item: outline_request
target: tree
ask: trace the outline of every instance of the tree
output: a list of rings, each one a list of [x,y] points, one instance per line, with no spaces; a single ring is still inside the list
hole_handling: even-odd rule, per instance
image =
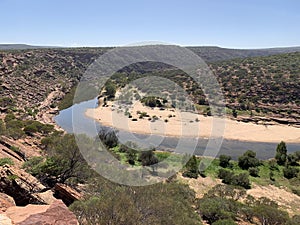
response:
[[[164,105],[160,102],[162,101],[158,98],[153,96],[147,96],[149,97],[145,97],[140,101],[143,103],[147,106],[152,107],[150,108],[157,107],[161,107]]]
[[[296,153],[290,154],[287,156],[287,166],[297,166],[299,165],[298,162],[300,160],[299,156],[300,156],[299,152],[294,152]]]
[[[130,149],[130,148],[126,151],[126,155],[127,161],[130,165],[135,165],[135,161],[137,157],[137,154],[135,150],[134,149]]]
[[[250,167],[248,170],[250,175],[254,177],[258,177],[259,175],[259,168],[255,167]]]
[[[233,172],[226,169],[220,169],[218,173],[218,177],[223,180],[221,181],[226,184],[231,184],[233,179],[234,174]]]
[[[251,188],[249,177],[248,173],[241,173],[239,174],[234,176],[233,178],[232,185],[235,185],[243,187],[247,189]]]
[[[185,170],[183,174],[183,176],[191,178],[197,179],[199,175],[199,164],[197,159],[195,155],[193,155],[189,160],[185,166]]]
[[[106,93],[106,94],[109,98],[113,98],[115,97],[116,89],[116,85],[111,82],[108,82],[105,87]]]
[[[283,141],[279,143],[276,149],[276,153],[275,158],[276,159],[278,164],[280,165],[284,165],[287,159],[287,148],[285,142],[283,142]]]
[[[224,155],[220,155],[219,159],[220,161],[219,165],[224,168],[226,168],[230,166],[230,164],[231,156]]]
[[[108,148],[113,148],[117,146],[118,144],[118,138],[115,133],[112,129],[108,129],[102,128],[99,132],[98,134],[99,138],[105,146],[110,147]]]
[[[238,162],[239,167],[245,170],[247,170],[251,167],[256,167],[260,165],[260,161],[256,158],[256,153],[254,151],[248,150],[243,155],[239,157]]]
[[[283,170],[284,177],[288,179],[293,179],[291,178],[297,177],[298,173],[299,173],[299,169],[297,167],[287,166],[289,167],[285,167]]]
[[[142,164],[144,166],[150,166],[158,163],[158,160],[153,151],[154,150],[151,150],[147,151],[142,151],[139,156],[139,159],[138,159]]]
[[[25,163],[24,166],[28,172],[40,179],[42,182],[52,188],[56,183],[70,183],[72,179],[78,182],[83,182],[90,176],[92,172],[84,159],[81,154],[78,147],[74,136],[70,134],[67,134],[61,137],[52,137],[52,141],[48,143],[45,149],[49,155],[46,158],[34,157]]]
[[[233,117],[236,118],[237,118],[237,114],[238,116],[236,109],[233,109],[232,112]]]

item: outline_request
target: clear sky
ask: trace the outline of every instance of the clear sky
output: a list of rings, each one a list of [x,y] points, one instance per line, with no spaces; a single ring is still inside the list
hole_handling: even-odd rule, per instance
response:
[[[223,47],[244,48],[252,48],[290,46],[300,46],[300,0],[294,0],[169,0],[109,0],[105,1],[99,0],[0,0],[0,19],[1,23],[0,38],[0,43],[22,43],[38,45],[75,46],[117,46],[146,41],[158,41],[182,45],[215,45]]]

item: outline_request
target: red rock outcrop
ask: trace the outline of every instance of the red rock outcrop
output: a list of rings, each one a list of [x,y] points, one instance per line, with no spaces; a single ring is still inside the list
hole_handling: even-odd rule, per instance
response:
[[[50,205],[28,205],[24,207],[18,207],[16,206],[8,208],[5,214],[12,222],[12,224],[19,225],[42,225],[46,224],[53,225],[77,225],[79,224],[77,220],[75,215],[71,212],[61,200],[56,200]]]
[[[21,206],[29,204],[27,203],[36,204],[45,204],[49,203],[48,199],[49,199],[47,195],[47,201],[43,200],[43,196],[41,194],[47,188],[39,182],[36,178],[29,174],[25,171],[13,166],[5,165],[0,167],[0,191],[8,195],[13,197],[17,205],[21,205]]]
[[[15,206],[15,204],[14,199],[10,196],[7,195],[3,193],[0,193],[0,213],[2,213],[6,211],[9,207]]]
[[[67,185],[59,183],[55,185],[54,190],[54,196],[59,199],[62,199],[65,204],[68,205],[72,204],[74,201],[79,200],[83,197],[82,196],[79,192],[72,188]]]

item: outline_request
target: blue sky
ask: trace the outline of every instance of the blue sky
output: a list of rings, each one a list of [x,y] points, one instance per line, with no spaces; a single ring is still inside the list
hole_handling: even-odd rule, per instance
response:
[[[300,46],[300,0],[184,0],[180,1],[174,0],[109,0],[105,1],[79,0],[0,0],[0,18],[1,22],[0,43],[22,43],[40,45],[78,46],[117,46],[146,41],[158,41],[182,45],[215,45],[223,47],[242,48],[254,48],[288,46]]]

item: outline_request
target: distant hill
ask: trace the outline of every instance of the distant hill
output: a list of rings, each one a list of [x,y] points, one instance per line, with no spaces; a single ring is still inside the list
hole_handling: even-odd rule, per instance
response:
[[[262,56],[267,56],[279,54],[289,53],[296,52],[300,52],[300,47],[275,48],[263,49],[232,49],[224,48],[213,46],[212,47],[206,46],[192,46],[187,48],[191,50],[201,57],[204,61],[209,62],[221,61],[239,58],[244,58]],[[24,50],[31,49],[54,48],[58,48],[65,49],[61,47],[49,46],[35,46],[23,44],[0,44],[0,50]],[[89,47],[85,49],[93,49],[95,52],[99,48],[104,49],[100,47]],[[72,48],[76,53],[76,49],[82,49],[81,47],[79,48]],[[64,47],[69,48],[70,47]]]
[[[267,117],[271,120],[281,123],[294,125],[300,127],[300,81],[299,76],[300,66],[300,52],[295,52],[280,54],[275,53],[285,51],[289,51],[292,49],[273,49],[269,51],[260,51],[252,54],[273,54],[269,56],[261,56],[231,59],[223,61],[208,62],[208,64],[216,76],[222,89],[228,111],[226,111],[234,117],[238,116],[245,121],[260,121],[262,117]],[[135,80],[149,75],[163,77],[173,81],[182,87],[197,104],[201,105],[198,110],[208,115],[210,114],[206,97],[197,83],[195,83],[191,77],[178,69],[161,64],[140,63],[122,70],[113,77],[115,84],[121,87]],[[155,93],[164,92],[159,84],[149,83],[150,87],[143,86],[157,92]]]
[[[35,46],[23,44],[0,44],[0,50],[21,50],[32,49],[49,48],[56,48],[58,47],[44,46]]]
[[[300,103],[299,99],[300,93],[299,67],[300,63],[300,48],[287,48],[252,50],[240,50],[224,49],[216,47],[191,47],[197,54],[202,55],[212,70],[216,75],[222,87],[227,107],[237,111],[238,116],[269,116],[282,120],[288,118],[291,124],[297,122],[300,126]],[[16,99],[13,106],[31,108],[35,108],[52,92],[58,90],[62,91],[60,98],[53,102],[53,106],[78,82],[90,64],[100,56],[109,50],[109,48],[53,48],[43,49],[39,48],[34,50],[0,51],[0,88],[0,109],[1,107],[1,100]],[[154,73],[172,80],[180,85],[182,85],[195,102],[205,106],[203,110],[207,110],[205,98],[200,88],[188,77],[180,71],[175,70],[163,64],[149,62],[131,65],[123,68],[121,72],[126,76],[124,80],[130,81],[149,73]],[[9,105],[2,100],[4,109]],[[253,57],[247,57],[250,55],[261,55]],[[121,85],[122,79],[116,83]],[[291,52],[281,54],[283,52]]]
[[[261,49],[231,49],[216,47],[187,47],[201,57],[206,61],[211,62],[228,60],[238,58],[246,58],[250,57],[267,56],[279,54],[289,53],[296,52],[300,52],[300,47],[277,48]]]

